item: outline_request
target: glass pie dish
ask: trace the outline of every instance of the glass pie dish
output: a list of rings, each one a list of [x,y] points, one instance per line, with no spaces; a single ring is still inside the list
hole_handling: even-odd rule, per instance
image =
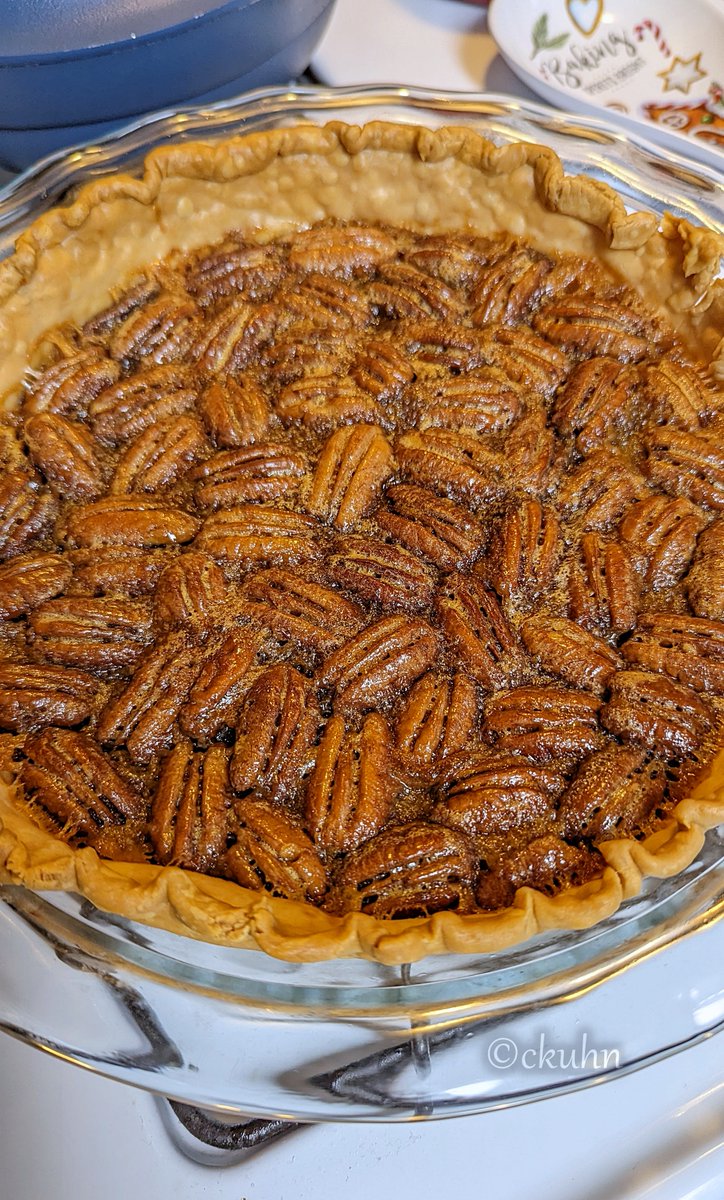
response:
[[[399,970],[362,963],[283,965],[256,953],[218,950],[111,918],[72,896],[44,898],[9,888],[6,937],[32,947],[26,967],[20,945],[7,955],[14,969],[4,1027],[64,1056],[185,1100],[247,1111],[312,1119],[393,1119],[467,1111],[576,1086],[635,1066],[716,1030],[721,999],[715,980],[700,979],[658,1024],[639,1015],[631,1002],[599,1005],[600,995],[646,971],[656,973],[655,951],[673,943],[667,954],[690,951],[715,922],[721,902],[721,843],[713,833],[696,865],[664,884],[649,882],[637,899],[587,934],[548,934],[519,950],[478,958],[434,960]],[[630,142],[595,121],[579,121],[500,98],[433,94],[410,89],[366,89],[355,92],[302,90],[255,93],[237,103],[153,117],[102,143],[44,163],[12,184],[0,202],[3,251],[29,219],[67,195],[80,181],[135,168],[151,145],[338,117],[356,124],[375,116],[406,123],[471,124],[499,143],[543,141],[559,153],[566,169],[611,184],[632,208],[672,212],[709,228],[720,228],[721,209],[715,174]],[[58,1004],[61,974],[76,1000],[100,987],[127,1031],[134,1027],[133,1050],[120,1035],[110,1050],[112,1020],[77,1022],[81,1004]],[[526,1075],[535,1039],[550,1016],[549,1038],[575,1052],[550,1081]],[[53,974],[53,1011],[29,1015],[28,996],[40,1005],[51,990],[30,977],[36,968]],[[522,1069],[494,1061],[491,1038],[501,1027]],[[478,1034],[486,1039],[487,1071],[466,1043]],[[571,1046],[573,1028],[590,1029],[588,1046]],[[437,1064],[456,1061],[456,1071],[441,1078]],[[610,1008],[619,1015],[619,1028],[602,1021]],[[462,1047],[462,1053],[440,1054],[442,1047]],[[137,1048],[138,1034],[149,1046]],[[89,1008],[101,1009],[96,995]]]

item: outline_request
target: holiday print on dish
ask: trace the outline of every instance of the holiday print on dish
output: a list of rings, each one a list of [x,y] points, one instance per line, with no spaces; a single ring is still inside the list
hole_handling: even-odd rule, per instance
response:
[[[720,167],[724,140],[724,104],[721,97],[724,80],[724,9],[712,0],[694,0],[684,9],[673,0],[665,0],[655,5],[648,0],[533,0],[516,8],[514,21],[510,5],[491,0],[489,24],[504,57],[527,84],[554,103],[582,111],[604,111],[681,151]],[[519,33],[521,18],[529,29],[528,49],[521,47]]]

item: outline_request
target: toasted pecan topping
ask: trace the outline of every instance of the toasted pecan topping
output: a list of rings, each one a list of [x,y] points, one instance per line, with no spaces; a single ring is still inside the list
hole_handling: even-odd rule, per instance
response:
[[[724,680],[723,399],[671,330],[603,266],[572,255],[547,254],[511,236],[433,235],[339,219],[264,242],[238,234],[146,267],[83,325],[51,329],[33,349],[19,407],[0,421],[0,720],[4,770],[20,775],[29,814],[58,836],[107,856],[225,876],[257,892],[322,906],[331,913],[406,919],[453,909],[462,914],[508,906],[521,886],[552,894],[602,876],[604,839],[645,837],[659,828],[718,752]]]

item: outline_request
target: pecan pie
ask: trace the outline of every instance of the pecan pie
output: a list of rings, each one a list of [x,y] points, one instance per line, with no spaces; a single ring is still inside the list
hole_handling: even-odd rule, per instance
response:
[[[154,152],[143,175],[90,183],[69,207],[41,216],[0,270],[1,388],[7,396],[0,437],[0,744],[6,785],[0,801],[0,874],[9,880],[80,891],[101,907],[190,935],[301,960],[358,953],[394,963],[441,951],[474,952],[509,945],[545,928],[592,925],[637,891],[643,875],[672,875],[696,857],[706,829],[721,820],[724,687],[724,459],[722,238],[674,219],[627,212],[616,194],[592,180],[566,178],[552,151],[524,144],[499,150],[469,131],[331,125]]]

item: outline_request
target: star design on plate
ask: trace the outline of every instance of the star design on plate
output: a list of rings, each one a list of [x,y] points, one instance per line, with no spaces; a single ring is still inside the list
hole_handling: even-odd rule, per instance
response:
[[[668,69],[657,74],[664,80],[664,92],[677,90],[687,95],[692,85],[705,77],[708,73],[700,67],[701,52],[685,60],[676,55]]]

